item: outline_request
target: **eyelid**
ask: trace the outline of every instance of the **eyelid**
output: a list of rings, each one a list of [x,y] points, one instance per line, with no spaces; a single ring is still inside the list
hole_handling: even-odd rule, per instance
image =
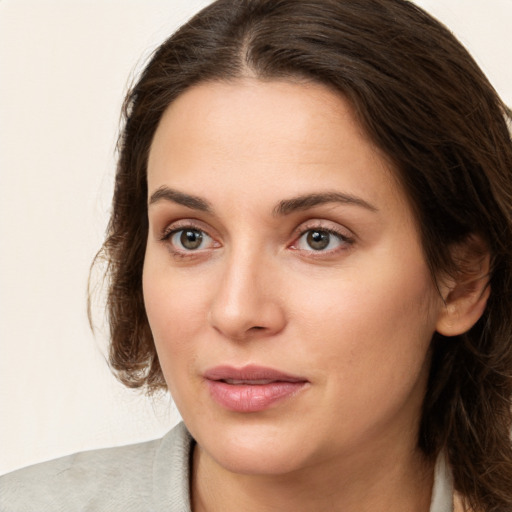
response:
[[[294,232],[293,241],[289,246],[291,249],[307,253],[312,256],[317,257],[325,257],[347,249],[351,247],[355,243],[356,239],[354,233],[347,228],[331,221],[323,220],[310,220],[298,226]],[[305,249],[299,249],[297,245],[300,239],[307,233],[316,230],[325,232],[338,237],[344,246],[333,249],[324,251],[320,250],[317,251],[313,249],[309,250]]]
[[[332,233],[338,235],[344,239],[355,241],[356,236],[351,230],[344,226],[339,224],[339,223],[323,219],[312,219],[300,224],[294,231],[294,237],[296,238],[302,235],[306,232],[315,229]]]
[[[166,225],[164,229],[160,231],[158,238],[160,242],[164,244],[169,251],[174,257],[182,259],[197,257],[206,253],[210,250],[222,246],[210,232],[211,230],[204,227],[203,223],[193,219],[180,219]],[[188,229],[198,231],[211,240],[207,247],[194,250],[189,250],[177,247],[172,242],[173,236],[178,232],[187,230]]]
[[[160,240],[164,241],[168,239],[174,233],[181,230],[188,229],[193,229],[204,233],[213,239],[215,237],[210,234],[211,229],[204,225],[204,223],[192,218],[182,219],[171,222],[166,224],[165,226],[160,232],[158,236]]]

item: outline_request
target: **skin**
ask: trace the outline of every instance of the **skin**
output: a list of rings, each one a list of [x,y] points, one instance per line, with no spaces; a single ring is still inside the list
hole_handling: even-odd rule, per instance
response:
[[[322,85],[288,81],[262,81],[247,77],[236,81],[204,83],[186,91],[167,109],[155,135],[148,160],[149,229],[143,279],[145,303],[161,366],[175,403],[197,443],[193,461],[192,498],[194,510],[373,511],[429,509],[433,468],[417,450],[418,423],[429,367],[429,343],[445,308],[429,274],[412,210],[386,159],[362,131],[348,102]],[[244,413],[229,411],[212,399],[203,376],[206,369],[219,365],[242,367],[250,363],[307,378],[308,384],[297,393],[260,412]],[[298,196],[336,192],[357,201],[330,202],[276,214],[276,205]],[[307,241],[313,230],[332,230],[328,247],[314,251]],[[183,246],[180,228],[198,229],[204,238],[197,250]],[[166,188],[201,199],[199,203],[168,192]]]

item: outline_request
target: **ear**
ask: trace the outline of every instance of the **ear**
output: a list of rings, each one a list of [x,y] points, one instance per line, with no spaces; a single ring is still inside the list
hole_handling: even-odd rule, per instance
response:
[[[445,336],[456,336],[468,331],[477,322],[484,312],[490,293],[490,253],[484,241],[476,235],[472,235],[462,243],[455,246],[452,250],[452,258],[456,267],[455,273],[447,278],[440,284],[440,288],[444,303],[441,307],[436,324],[436,331]]]

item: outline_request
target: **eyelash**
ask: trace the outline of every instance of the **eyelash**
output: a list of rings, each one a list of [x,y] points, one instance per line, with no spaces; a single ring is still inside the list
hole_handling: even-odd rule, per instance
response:
[[[203,228],[188,221],[184,224],[174,224],[166,228],[163,232],[160,238],[160,241],[166,244],[172,255],[177,258],[183,259],[197,256],[201,249],[194,250],[176,249],[172,243],[173,236],[177,234],[188,230],[198,232],[206,236],[212,240],[214,240]]]
[[[322,226],[321,224],[315,223],[315,224],[303,226],[300,230],[292,243],[289,247],[294,250],[300,250],[307,253],[309,257],[324,258],[328,256],[334,255],[341,251],[347,250],[353,245],[355,241],[354,237],[348,235],[339,230],[329,227]],[[336,237],[341,245],[331,250],[316,250],[312,248],[308,249],[299,249],[297,246],[300,240],[306,235],[313,232],[324,233]]]
[[[347,249],[354,244],[355,239],[345,233],[330,227],[325,227],[317,223],[312,225],[307,225],[301,228],[294,237],[294,241],[288,246],[289,249],[305,252],[311,257],[319,258],[334,254]],[[195,250],[191,249],[176,249],[171,241],[173,237],[177,234],[188,230],[198,232],[214,241],[215,239],[208,234],[203,228],[189,221],[184,224],[175,224],[165,229],[160,237],[160,241],[166,244],[171,253],[174,257],[182,259],[196,257],[205,249],[199,249]],[[339,241],[341,246],[328,250],[321,249],[317,250],[312,248],[308,249],[301,249],[296,246],[304,236],[315,231],[320,233],[324,233],[336,237]],[[221,245],[217,243],[217,248]]]

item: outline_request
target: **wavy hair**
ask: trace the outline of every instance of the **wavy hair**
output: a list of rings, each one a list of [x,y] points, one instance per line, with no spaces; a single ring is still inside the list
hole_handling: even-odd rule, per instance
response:
[[[149,148],[163,112],[183,92],[197,83],[212,80],[232,80],[249,73],[261,79],[303,78],[325,84],[350,101],[365,132],[390,159],[414,209],[420,229],[425,256],[434,279],[442,272],[456,272],[458,263],[453,260],[450,248],[476,234],[486,242],[491,254],[490,297],[484,315],[468,333],[451,338],[434,335],[430,376],[422,413],[418,444],[427,456],[435,457],[442,449],[450,460],[455,486],[471,507],[488,512],[512,510],[512,450],[510,441],[512,382],[512,144],[508,124],[511,114],[467,51],[443,25],[406,0],[218,0],[195,16],[159,47],[126,98],[112,213],[102,253],[108,261],[108,308],[111,336],[110,365],[120,380],[130,387],[146,387],[150,392],[165,386],[144,307],[142,291],[142,274],[148,226],[146,170]]]

